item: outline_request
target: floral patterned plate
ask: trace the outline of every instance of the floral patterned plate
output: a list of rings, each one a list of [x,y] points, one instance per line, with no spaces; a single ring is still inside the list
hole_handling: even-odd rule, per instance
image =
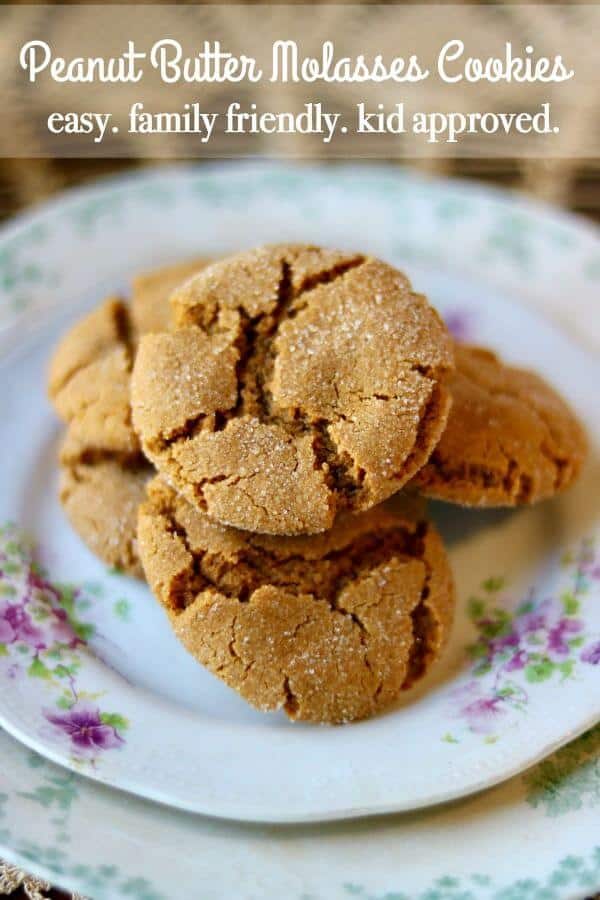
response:
[[[435,809],[358,821],[287,827],[230,823],[168,809],[110,789],[54,765],[0,733],[0,856],[67,888],[77,890],[94,900],[197,900],[468,900],[576,900],[594,895],[600,888],[600,725],[531,770],[490,791]]]
[[[291,238],[369,249],[405,267],[417,287],[431,295],[457,334],[495,347],[510,359],[536,367],[564,392],[587,423],[593,445],[599,438],[596,389],[600,368],[593,358],[520,300],[521,294],[556,311],[568,297],[591,338],[600,256],[597,234],[573,220],[512,197],[452,182],[428,181],[385,167],[331,169],[230,164],[213,167],[163,170],[70,194],[21,220],[0,237],[0,277],[4,290],[0,319],[5,355],[0,367],[2,389],[0,503],[0,722],[11,734],[52,760],[99,781],[181,808],[237,819],[286,822],[330,819],[417,808],[474,792],[514,775],[589,727],[600,717],[600,482],[595,450],[578,487],[560,500],[517,512],[472,512],[436,505],[432,511],[448,543],[461,601],[451,644],[441,665],[393,710],[370,721],[335,729],[288,723],[283,715],[262,716],[195,664],[177,643],[147,588],[100,565],[70,530],[56,501],[56,448],[60,432],[45,399],[44,374],[50,348],[65,324],[141,268],[200,252],[209,255],[272,239]],[[202,236],[197,223],[211,223]]]

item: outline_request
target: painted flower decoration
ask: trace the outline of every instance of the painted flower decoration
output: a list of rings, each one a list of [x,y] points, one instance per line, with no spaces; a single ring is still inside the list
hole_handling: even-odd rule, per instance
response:
[[[591,644],[582,650],[581,659],[585,662],[594,665],[600,665],[600,640]]]
[[[59,643],[72,648],[84,643],[75,631],[70,621],[66,611],[62,608],[52,607],[52,616],[49,624],[49,628],[52,639],[52,643]]]
[[[44,633],[41,628],[35,626],[23,603],[4,603],[0,605],[0,643],[6,645],[21,642],[36,650],[45,649],[47,645]]]
[[[54,695],[56,708],[39,710],[44,722],[50,724],[56,735],[68,738],[72,754],[94,766],[103,751],[118,749],[126,742],[123,736],[128,727],[128,721],[118,713],[102,711],[97,705],[98,693],[91,694],[82,687],[80,678],[82,661],[81,654],[87,642],[96,632],[96,625],[82,618],[82,614],[91,608],[97,593],[94,589],[52,583],[36,563],[29,540],[11,524],[0,527],[0,675],[12,681],[24,678],[38,679],[41,688]]]
[[[500,697],[494,696],[486,696],[482,689],[481,684],[477,681],[473,680],[453,691],[453,696],[458,705],[457,715],[465,719],[470,730],[476,733],[486,735],[493,733],[500,718],[504,715],[506,711]]]
[[[593,540],[584,539],[575,553],[566,554],[562,561],[568,580],[568,589],[540,598],[532,592],[517,606],[503,595],[504,578],[489,578],[482,584],[480,594],[470,600],[469,614],[477,633],[476,640],[467,648],[472,660],[471,674],[475,677],[451,693],[458,713],[471,731],[491,736],[501,718],[510,710],[524,711],[529,701],[529,686],[554,678],[565,679],[572,677],[579,662],[600,666],[600,640],[585,637],[583,620],[579,617],[581,603],[593,580],[600,580],[600,562]]]
[[[562,617],[548,630],[548,642],[547,647],[550,658],[560,659],[568,657],[571,651],[571,647],[569,639],[578,634],[583,630],[583,624],[580,620],[566,617]]]
[[[108,723],[97,707],[79,700],[69,710],[62,714],[51,711],[45,711],[45,717],[56,728],[68,736],[75,752],[94,755],[99,751],[118,748],[123,745],[124,741],[114,726]]]

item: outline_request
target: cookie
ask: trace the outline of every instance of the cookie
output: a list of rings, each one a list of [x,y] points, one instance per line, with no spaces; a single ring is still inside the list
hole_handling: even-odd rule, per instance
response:
[[[59,498],[73,528],[96,555],[109,565],[142,579],[143,573],[137,552],[137,509],[144,493],[144,487],[153,470],[143,455],[131,422],[129,389],[133,352],[132,330],[128,305],[118,298],[109,298],[98,308],[78,322],[61,340],[51,360],[48,389],[55,409],[68,427],[59,455],[61,472],[59,490]]]
[[[48,386],[49,396],[59,417],[70,426],[71,439],[96,452],[112,453],[125,457],[140,455],[140,444],[131,422],[130,393],[130,379],[134,353],[131,321],[127,304],[119,298],[111,297],[77,323],[60,341],[50,363]]]
[[[138,508],[144,497],[146,484],[153,472],[152,467],[143,459],[125,462],[109,458],[85,461],[85,457],[78,457],[70,463],[61,465],[59,492],[60,501],[72,526],[92,552],[109,565],[139,578],[144,577],[137,549],[137,522]]]
[[[570,486],[579,473],[586,454],[586,436],[574,414],[558,393],[541,378],[532,372],[506,365],[493,352],[473,346],[457,345],[455,350],[456,370],[450,381],[453,403],[446,428],[428,463],[419,471],[413,483],[427,496],[467,506],[513,506],[532,503],[552,496]]]
[[[169,328],[170,309],[167,301],[172,292],[182,283],[206,266],[209,261],[205,258],[196,258],[190,260],[140,274],[132,280],[131,315],[134,332],[140,334],[165,331]]]
[[[422,467],[443,431],[451,400],[445,381],[453,362],[452,345],[444,324],[422,296],[413,293],[406,277],[380,260],[316,247],[283,245],[255,249],[214,264],[176,290],[171,299],[174,329],[169,333],[146,335],[140,342],[132,379],[133,421],[146,455],[193,504],[216,521],[255,532],[290,535],[321,532],[331,527],[338,512],[365,510],[393,494]]]
[[[429,522],[404,518],[380,506],[361,514],[340,516],[333,529],[322,535],[286,537],[259,535],[216,524],[158,477],[148,484],[148,501],[141,506],[138,525],[139,548],[148,583],[166,611],[178,638],[193,656],[252,705],[263,711],[283,709],[291,719],[336,723],[365,718],[385,708],[428,670],[446,642],[453,615],[454,595],[451,573],[441,540]]]
[[[58,414],[68,427],[59,455],[61,470],[59,494],[61,502],[73,527],[94,553],[107,563],[138,577],[144,577],[137,553],[136,527],[138,506],[144,494],[144,485],[154,471],[141,452],[139,441],[131,423],[130,394],[130,376],[138,335],[159,319],[159,306],[168,311],[168,291],[180,280],[199,268],[202,263],[197,259],[191,263],[152,272],[135,279],[131,307],[119,297],[109,298],[73,326],[60,341],[50,363],[48,382],[49,396]]]

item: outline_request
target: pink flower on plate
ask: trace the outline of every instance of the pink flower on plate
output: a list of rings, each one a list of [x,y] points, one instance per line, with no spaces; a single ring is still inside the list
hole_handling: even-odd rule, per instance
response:
[[[481,734],[489,734],[494,732],[498,718],[505,714],[503,707],[503,698],[498,696],[491,696],[478,699],[462,708],[461,714],[467,721],[468,725],[472,731]]]
[[[556,658],[563,658],[568,656],[570,652],[570,647],[568,642],[569,638],[577,634],[583,630],[583,624],[580,620],[566,617],[561,619],[548,631],[548,651],[550,656]]]
[[[490,654],[493,656],[508,649],[517,649],[519,646],[519,635],[514,631],[512,631],[507,634],[497,638],[492,639],[489,644]]]
[[[69,737],[76,752],[83,753],[94,753],[98,751],[118,748],[124,744],[124,740],[120,736],[114,727],[103,722],[101,718],[100,710],[92,705],[79,701],[65,713],[45,712],[45,717],[50,723]]]
[[[52,634],[53,642],[57,642],[74,648],[78,643],[82,643],[81,639],[75,633],[68,619],[66,611],[61,608],[52,607],[52,619],[50,627]]]
[[[517,617],[514,622],[514,627],[520,638],[528,637],[548,628],[557,615],[557,609],[556,605],[552,599],[546,599],[540,603],[531,611]]]
[[[0,643],[9,644],[17,642],[22,642],[36,650],[42,650],[46,648],[47,644],[43,631],[35,625],[26,610],[24,605],[5,603],[0,606]]]
[[[494,732],[498,719],[504,715],[506,711],[504,707],[505,701],[502,696],[492,694],[488,695],[484,694],[479,683],[475,681],[470,681],[454,690],[452,695],[459,705],[456,715],[465,719],[469,728],[474,732],[481,734],[490,734]]]
[[[519,650],[505,663],[504,669],[508,672],[522,670],[526,666],[529,660],[529,653],[525,650]]]
[[[585,647],[581,654],[582,661],[594,665],[600,665],[600,640]]]

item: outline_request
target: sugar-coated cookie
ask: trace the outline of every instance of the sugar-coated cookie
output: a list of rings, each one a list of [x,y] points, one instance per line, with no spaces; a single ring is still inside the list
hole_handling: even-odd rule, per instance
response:
[[[61,339],[51,359],[48,384],[49,396],[59,417],[70,426],[72,441],[78,440],[82,446],[98,451],[130,456],[141,453],[139,441],[131,423],[130,392],[130,378],[133,359],[132,331],[128,305],[117,297],[107,299],[96,309],[76,323]]]
[[[139,274],[132,280],[131,315],[133,329],[137,335],[168,330],[170,318],[169,296],[180,284],[205,267],[209,261],[205,258],[196,258]]]
[[[380,506],[361,514],[341,516],[330,532],[315,536],[280,537],[254,534],[216,524],[158,477],[148,485],[148,501],[140,507],[138,530],[139,549],[148,583],[168,614],[176,634],[192,655],[254,706],[264,711],[283,708],[290,718],[321,722],[345,722],[367,717],[386,707],[426,672],[446,641],[453,615],[454,593],[450,568],[439,536],[426,520],[411,520]]]
[[[530,503],[549,497],[569,487],[578,475],[586,455],[586,440],[584,431],[571,409],[555,390],[536,374],[504,364],[495,354],[487,350],[467,345],[457,345],[455,350],[456,370],[450,381],[453,404],[444,433],[428,462],[419,472],[413,482],[425,495],[467,506],[511,506]]]
[[[153,473],[153,468],[144,460],[125,462],[109,458],[86,462],[80,458],[70,464],[62,463],[59,492],[60,501],[72,526],[93,553],[109,565],[140,578],[144,577],[137,549],[137,522],[138,508],[144,497],[146,483]]]
[[[329,528],[340,510],[365,510],[397,491],[425,462],[445,426],[450,400],[446,379],[453,362],[452,344],[443,322],[423,297],[414,293],[406,277],[387,264],[369,257],[301,245],[258,248],[213,264],[173,293],[173,330],[141,339],[132,377],[133,421],[146,455],[195,506],[222,523],[257,532],[288,535],[321,532]]]
[[[68,427],[59,455],[61,470],[60,499],[72,525],[93,552],[106,562],[139,577],[143,575],[136,548],[137,506],[143,495],[145,482],[154,471],[141,452],[139,441],[131,423],[130,380],[136,344],[140,334],[150,327],[168,311],[168,293],[180,280],[201,267],[202,261],[196,260],[177,267],[162,269],[141,276],[134,281],[132,308],[121,298],[111,297],[75,324],[61,339],[51,359],[48,380],[49,396],[58,414]]]

